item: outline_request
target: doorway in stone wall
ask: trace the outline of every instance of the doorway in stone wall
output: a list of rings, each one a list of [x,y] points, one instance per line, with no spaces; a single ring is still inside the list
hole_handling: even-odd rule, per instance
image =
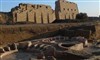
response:
[[[72,19],[76,19],[74,17],[74,13],[72,13]]]

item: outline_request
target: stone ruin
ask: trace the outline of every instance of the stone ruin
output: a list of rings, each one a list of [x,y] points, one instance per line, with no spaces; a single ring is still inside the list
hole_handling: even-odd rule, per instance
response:
[[[60,20],[61,19],[76,19],[76,15],[79,13],[77,4],[75,3],[63,0],[60,0],[56,1],[55,5],[56,3],[55,7],[56,5],[55,9],[56,15],[56,19]]]
[[[13,21],[8,21],[13,19],[11,19],[12,17],[12,15],[10,13],[6,12],[0,12],[0,24],[3,24],[9,22],[7,21],[11,22]]]
[[[17,6],[13,8],[12,7],[10,14],[12,15],[8,16],[12,18],[11,22],[12,21],[14,23],[20,22],[24,22],[28,23],[26,22],[39,23],[51,23],[56,19],[75,19],[77,14],[79,13],[78,10],[77,4],[75,3],[63,0],[57,0],[55,4],[55,10],[53,10],[50,6],[46,5],[39,4],[41,5],[37,4],[39,5],[34,4],[30,4],[20,3],[19,6]],[[3,17],[1,17],[0,19],[1,21]],[[3,20],[5,20],[4,18]],[[8,20],[7,18],[6,20]]]
[[[80,36],[84,37],[90,40],[92,40],[99,39],[100,37],[100,31],[99,33],[100,29],[99,27],[100,25],[99,24],[95,24],[89,25],[85,24],[85,25],[76,26],[69,28],[65,28],[60,31],[63,33],[59,33],[63,36],[67,36],[71,38],[71,37],[75,37]]]
[[[1,60],[4,56],[10,55],[9,54],[17,52],[21,50],[21,51],[26,52],[30,52],[36,54],[36,59],[39,59],[46,60],[44,59],[49,60],[53,60],[51,59],[55,60],[59,60],[58,59],[62,60],[62,58],[71,60],[72,59],[78,59],[76,60],[84,59],[89,58],[87,57],[88,53],[85,53],[85,55],[81,53],[78,53],[84,49],[83,43],[81,41],[78,45],[77,43],[71,46],[72,47],[68,46],[70,47],[64,47],[67,49],[62,49],[64,48],[60,45],[59,44],[62,40],[62,43],[66,43],[64,42],[71,44],[69,43],[73,43],[71,42],[73,41],[69,42],[68,43],[69,39],[65,39],[68,37],[61,36],[57,36],[55,37],[46,38],[38,39],[30,41],[21,42],[12,44],[8,44],[8,45],[1,48],[0,49],[0,56]],[[47,42],[45,42],[44,44],[44,39],[51,40]],[[52,39],[57,43],[51,43]],[[33,60],[35,60],[31,58],[33,57],[30,57],[30,60]],[[75,48],[76,46],[77,50]]]
[[[21,5],[20,3],[18,7],[12,9],[13,19],[14,22],[22,22],[20,21],[25,22],[41,23],[49,23],[53,22],[54,19],[55,21],[55,11],[53,10],[52,9],[50,6],[44,5],[37,5],[27,4],[21,3]]]

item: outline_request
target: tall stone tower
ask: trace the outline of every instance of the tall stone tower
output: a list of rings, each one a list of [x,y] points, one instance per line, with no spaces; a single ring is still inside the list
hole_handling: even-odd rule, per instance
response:
[[[57,0],[55,3],[55,7],[56,19],[75,19],[76,18],[76,14],[78,14],[79,13],[77,4],[75,3],[64,0]]]

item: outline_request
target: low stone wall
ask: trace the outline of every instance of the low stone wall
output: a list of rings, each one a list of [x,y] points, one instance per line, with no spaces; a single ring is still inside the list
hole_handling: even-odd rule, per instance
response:
[[[62,57],[66,58],[66,55],[68,58],[68,55],[71,56],[75,57],[73,58],[77,58],[80,57],[76,55],[71,53],[67,53],[68,50],[69,51],[73,50],[74,51],[75,49],[75,53],[77,50],[77,52],[82,50],[83,48],[83,43],[78,43],[72,42],[68,43],[70,42],[66,43],[61,43],[59,44],[57,43],[56,45],[56,43],[52,43],[51,45],[51,41],[55,41],[56,42],[62,40],[60,41],[64,41],[69,38],[62,36],[55,36],[57,37],[52,37],[39,39],[28,41],[21,42],[7,45],[8,46],[1,47],[0,52],[1,53],[0,57],[1,59],[6,56],[13,53],[18,52],[18,50],[21,50],[27,52],[37,53],[44,52],[42,53],[46,56],[44,57],[49,56],[53,56],[58,57],[56,58]],[[60,52],[61,51],[60,55],[58,52],[59,52],[59,49],[56,49],[57,46],[58,48],[57,44],[59,45],[60,49],[61,48]],[[62,46],[62,44],[69,44],[68,47],[64,46],[66,47]],[[62,51],[62,48],[64,48],[63,49]],[[65,50],[66,52],[64,52]]]
[[[0,59],[4,58],[3,57],[13,53],[18,52],[17,45],[17,43],[12,43],[14,44],[9,44],[5,46],[1,47],[0,48]]]
[[[83,43],[75,44],[71,44],[62,43],[58,44],[59,47],[67,50],[77,50],[75,51],[83,50],[84,46],[83,48]],[[61,45],[66,44],[66,47]],[[67,47],[67,45],[68,45],[68,46]]]
[[[1,60],[3,57],[13,53],[18,52],[18,50],[12,50],[1,54],[0,57]]]

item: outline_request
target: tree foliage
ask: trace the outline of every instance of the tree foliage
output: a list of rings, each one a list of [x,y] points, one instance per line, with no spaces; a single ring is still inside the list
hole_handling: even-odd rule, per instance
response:
[[[88,17],[86,13],[80,13],[76,15],[76,19],[86,21],[88,20]]]

